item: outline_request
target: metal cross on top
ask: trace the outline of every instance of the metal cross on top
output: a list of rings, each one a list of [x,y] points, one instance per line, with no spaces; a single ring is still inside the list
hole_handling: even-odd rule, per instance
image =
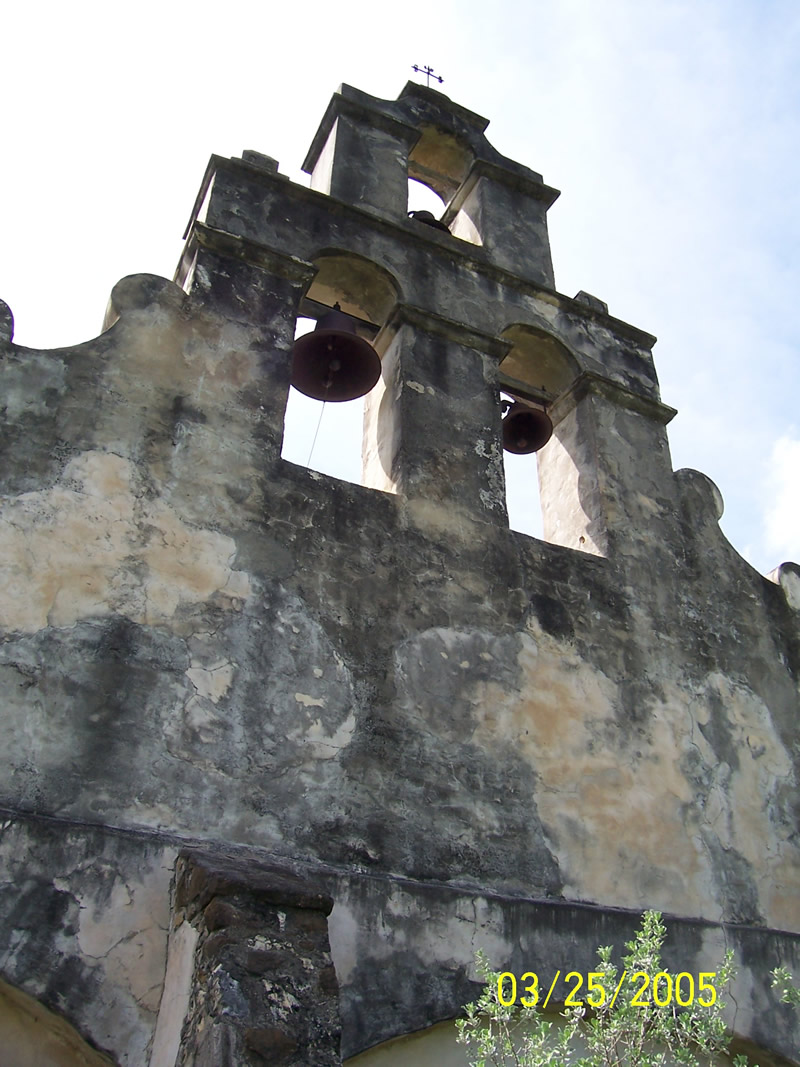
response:
[[[417,65],[413,65],[412,69],[416,72],[426,74],[428,88],[430,85],[430,79],[433,78],[440,83],[443,83],[443,78],[435,74],[431,66],[427,66],[421,67]]]

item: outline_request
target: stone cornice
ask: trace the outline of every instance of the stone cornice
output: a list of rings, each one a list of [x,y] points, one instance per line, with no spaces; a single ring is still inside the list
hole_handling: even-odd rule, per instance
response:
[[[600,396],[619,406],[636,412],[665,425],[671,421],[677,413],[677,409],[671,407],[626,387],[615,381],[592,372],[584,372],[579,375],[568,389],[548,408],[548,413],[555,425],[572,411],[580,401],[590,395]]]
[[[195,242],[199,247],[218,254],[243,261],[303,286],[308,285],[317,271],[317,267],[310,263],[255,241],[210,227],[203,223],[195,222],[190,233],[189,243]]]
[[[550,207],[560,195],[560,191],[548,186],[540,179],[508,169],[494,162],[483,159],[476,159],[447,209],[444,219],[446,225],[455,216],[480,179],[485,178],[491,181],[506,185],[544,203],[546,208]]]
[[[499,363],[510,351],[512,344],[453,320],[409,304],[397,304],[376,340],[376,347],[384,347],[403,325],[409,325],[416,329],[454,342],[481,352],[494,358]]]

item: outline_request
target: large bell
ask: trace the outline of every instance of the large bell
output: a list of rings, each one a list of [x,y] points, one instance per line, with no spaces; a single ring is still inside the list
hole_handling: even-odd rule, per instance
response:
[[[503,448],[513,454],[528,454],[538,451],[549,441],[553,431],[553,425],[543,406],[535,406],[530,403],[515,401],[509,407],[503,419],[502,428]]]
[[[372,346],[357,334],[354,320],[340,309],[338,304],[318,320],[315,330],[297,339],[293,351],[291,383],[297,390],[314,399],[335,402],[349,401],[363,396],[373,388],[380,376],[381,368],[380,359]]]

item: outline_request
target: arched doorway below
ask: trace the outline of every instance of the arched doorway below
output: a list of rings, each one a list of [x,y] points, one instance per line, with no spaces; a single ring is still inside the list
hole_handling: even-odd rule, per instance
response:
[[[114,1067],[114,1061],[91,1048],[71,1025],[28,995],[0,980],[0,1063],[21,1067]]]

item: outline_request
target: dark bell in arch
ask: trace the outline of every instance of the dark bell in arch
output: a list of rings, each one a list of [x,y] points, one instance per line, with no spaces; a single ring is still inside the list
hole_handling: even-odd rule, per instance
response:
[[[408,213],[409,217],[412,218],[429,226],[440,230],[449,234],[451,230],[442,222],[434,217],[433,212],[423,209],[413,210]]]
[[[549,441],[553,431],[553,425],[543,406],[536,405],[515,400],[509,407],[503,419],[502,430],[503,446],[505,450],[515,454],[528,454],[538,451]]]
[[[314,331],[297,339],[293,351],[291,385],[305,395],[321,401],[342,402],[359,398],[369,392],[377,382],[381,371],[380,359],[372,346],[357,334],[354,319],[340,310],[338,302],[332,310],[319,319]]]

